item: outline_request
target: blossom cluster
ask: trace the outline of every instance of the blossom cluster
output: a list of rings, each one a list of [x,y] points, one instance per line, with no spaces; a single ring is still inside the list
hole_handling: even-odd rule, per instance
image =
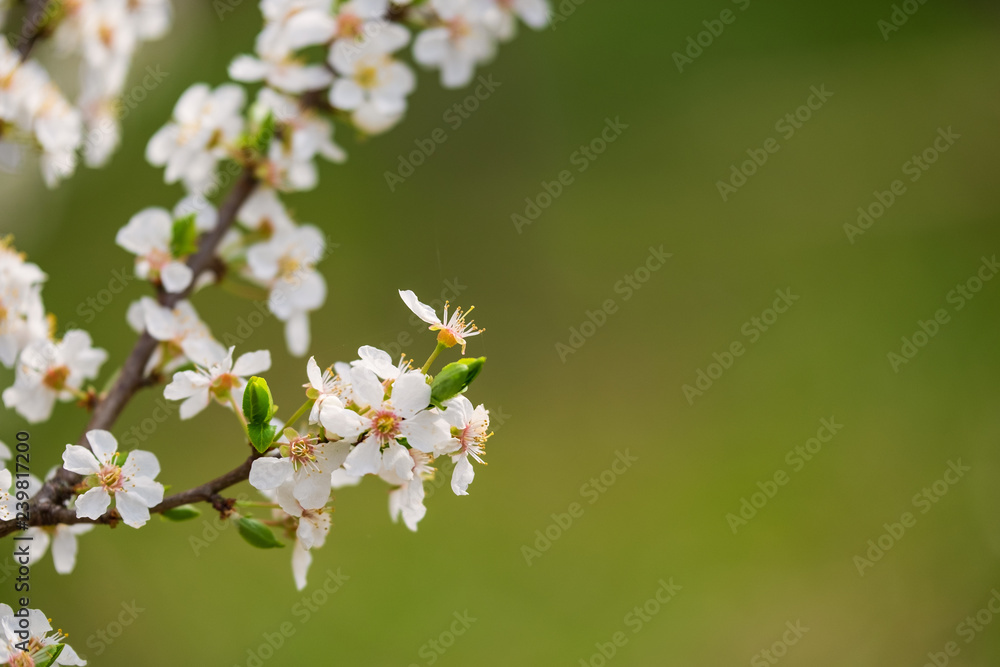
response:
[[[301,433],[288,423],[266,455],[253,462],[249,483],[277,503],[276,514],[294,537],[293,570],[298,587],[304,587],[312,548],[321,547],[330,528],[328,509],[332,489],[356,485],[366,476],[378,477],[390,486],[389,513],[393,521],[401,520],[413,532],[426,514],[424,484],[436,476],[435,459],[449,459],[454,465],[450,485],[455,495],[466,495],[474,477],[473,461],[482,464],[489,432],[489,412],[481,405],[475,407],[463,393],[477,371],[438,393],[449,367],[433,378],[423,369],[413,369],[405,358],[395,363],[387,352],[363,345],[356,360],[324,369],[311,357],[306,368],[307,423]],[[438,332],[438,350],[460,345],[464,351],[465,339],[481,332],[458,309],[451,318],[437,318],[433,310],[409,291],[400,294],[415,313]]]
[[[26,146],[37,145],[41,152],[41,168],[44,179],[50,187],[74,173],[81,148],[88,166],[99,167],[107,162],[120,141],[120,100],[132,60],[140,43],[161,38],[168,30],[171,20],[171,7],[168,0],[75,0],[71,2],[45,3],[46,12],[33,23],[25,18],[26,28],[41,35],[51,34],[56,54],[79,60],[79,90],[72,104],[52,79],[44,66],[34,58],[24,58],[0,39],[0,166],[10,169],[18,167]],[[4,26],[5,15],[0,13],[0,27]]]
[[[2,399],[6,407],[14,409],[29,422],[37,423],[49,419],[56,402],[86,398],[84,387],[87,380],[94,379],[107,356],[106,351],[93,347],[90,335],[82,330],[68,330],[60,340],[53,336],[52,318],[47,317],[41,295],[41,287],[47,276],[34,264],[25,261],[24,256],[12,248],[8,240],[0,240],[0,364],[15,368],[15,383],[2,392]]]

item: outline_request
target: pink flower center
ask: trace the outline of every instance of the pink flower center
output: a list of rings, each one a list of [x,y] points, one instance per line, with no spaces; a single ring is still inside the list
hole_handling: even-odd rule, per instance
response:
[[[98,478],[102,486],[110,492],[119,491],[123,485],[122,473],[121,468],[115,465],[104,465],[98,474]]]
[[[393,411],[386,409],[382,409],[374,412],[371,418],[371,429],[379,440],[384,443],[394,439],[400,432],[400,424],[402,420]]]

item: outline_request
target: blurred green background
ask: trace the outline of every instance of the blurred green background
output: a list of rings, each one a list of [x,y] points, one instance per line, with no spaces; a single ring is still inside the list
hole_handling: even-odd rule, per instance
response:
[[[92,665],[604,665],[598,645],[624,638],[608,665],[772,664],[764,654],[797,621],[810,630],[793,645],[772,649],[787,665],[922,666],[953,641],[960,652],[949,664],[986,666],[1000,663],[1000,619],[972,633],[957,626],[984,607],[1000,581],[1000,478],[997,327],[1000,281],[990,282],[958,312],[946,296],[1000,249],[999,15],[993,2],[928,2],[886,41],[876,24],[894,11],[890,2],[715,2],[615,3],[590,0],[544,33],[523,32],[484,72],[502,84],[457,130],[442,115],[470,91],[443,91],[426,72],[404,123],[387,135],[360,143],[341,128],[338,139],[351,153],[346,166],[323,164],[320,189],[286,199],[301,221],[319,224],[339,246],[320,267],[331,286],[327,306],[313,318],[314,352],[323,363],[350,359],[361,344],[388,346],[404,331],[417,340],[403,350],[422,361],[434,342],[411,324],[395,290],[408,287],[429,301],[455,280],[487,332],[468,348],[490,360],[470,396],[493,410],[495,434],[467,499],[437,490],[417,535],[388,521],[385,485],[373,480],[338,492],[333,531],[316,557],[305,592],[294,591],[287,551],[254,551],[229,528],[196,555],[189,538],[211,536],[212,520],[101,531],[82,537],[76,573],[57,577],[48,559],[33,570],[34,603],[55,619]],[[78,321],[111,353],[107,374],[124,358],[134,338],[123,323],[127,305],[149,291],[136,281],[89,324],[76,311],[131,259],[113,244],[114,232],[145,205],[172,206],[182,193],[142,160],[146,140],[166,119],[178,95],[193,81],[223,82],[230,57],[249,50],[261,20],[254,2],[243,2],[220,22],[210,3],[183,2],[170,38],[144,47],[131,77],[138,83],[147,64],[170,74],[126,120],[124,145],[104,171],[84,171],[53,193],[43,189],[35,172],[3,177],[1,227],[49,273],[45,303],[63,322]],[[190,422],[166,422],[145,445],[160,455],[163,481],[184,489],[232,467],[244,455],[232,417],[215,407]],[[601,131],[607,117],[629,126],[530,226],[517,230],[511,220]],[[276,368],[267,376],[280,405],[298,406],[306,363],[286,355],[280,325],[270,319],[240,349],[271,348]],[[76,408],[61,404],[50,423],[31,427],[39,471],[55,463],[86,421]],[[220,338],[255,309],[225,294],[206,289],[195,304]],[[383,175],[438,126],[449,138],[407,181],[390,193]],[[782,147],[724,203],[715,184],[772,136]],[[671,56],[727,7],[737,18],[681,74]],[[941,307],[952,319],[896,374],[886,358]],[[897,178],[908,190],[852,245],[843,229]],[[692,406],[681,390],[736,340],[747,350]],[[781,469],[791,478],[735,535],[726,518]],[[915,183],[902,166],[949,126],[962,137]],[[619,308],[564,364],[555,348],[609,298]],[[862,577],[854,562],[907,510],[917,521]],[[831,417],[844,428],[798,472],[784,458]],[[834,95],[787,141],[774,126],[823,85]],[[614,287],[660,246],[673,255],[628,301]],[[971,469],[924,515],[912,499],[959,460]],[[801,298],[754,342],[740,328],[770,306],[780,288]],[[647,622],[626,616],[672,578],[682,589]],[[160,394],[152,390],[133,401],[118,424],[120,434],[151,416]],[[581,487],[611,467],[619,451],[638,459],[602,494]],[[306,616],[303,605],[337,569],[350,579]],[[431,647],[466,610],[476,620],[442,655]],[[110,644],[101,639],[132,601],[143,611]],[[524,553],[546,529],[560,536],[528,564]],[[258,648],[285,624],[294,634],[274,653]],[[583,511],[566,530],[550,527],[575,501]],[[5,410],[1,438],[9,442],[23,422]]]

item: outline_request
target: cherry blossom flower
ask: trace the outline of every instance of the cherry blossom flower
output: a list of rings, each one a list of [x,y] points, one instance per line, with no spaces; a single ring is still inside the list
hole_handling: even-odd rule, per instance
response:
[[[41,297],[41,288],[46,276],[36,264],[25,262],[24,255],[14,250],[7,240],[0,239],[0,363],[9,368],[14,364],[20,351],[33,341],[43,341],[47,338],[49,327]]]
[[[433,457],[429,454],[412,448],[408,452],[408,464],[410,465],[409,478],[398,476],[398,470],[383,468],[378,475],[384,480],[397,487],[389,495],[389,510],[391,519],[395,522],[402,518],[405,525],[412,531],[416,532],[418,523],[426,514],[426,508],[423,501],[425,496],[424,480],[432,477],[435,471],[430,465],[433,461]]]
[[[281,509],[275,509],[272,514],[277,521],[287,522],[289,530],[294,530],[295,541],[292,556],[292,568],[297,590],[303,590],[307,583],[307,574],[312,561],[311,549],[323,547],[331,526],[330,514],[326,508],[308,509],[302,506],[294,496],[294,482],[290,479],[273,491],[263,492],[265,496],[277,501]]]
[[[171,255],[171,242],[174,223],[174,219],[171,213],[162,208],[152,207],[143,210],[133,216],[126,225],[119,230],[116,236],[116,243],[126,250],[136,255],[136,275],[141,278],[161,282],[166,292],[179,293],[188,288],[193,278],[193,271],[180,259]]]
[[[81,330],[69,330],[60,342],[35,341],[22,351],[17,364],[14,385],[3,390],[4,405],[15,410],[31,423],[37,423],[48,419],[57,400],[64,401],[72,400],[80,394],[83,382],[96,377],[100,367],[107,358],[107,353],[101,349],[93,348],[90,334]]]
[[[467,490],[474,478],[474,470],[469,458],[484,465],[485,446],[486,440],[493,434],[489,433],[489,412],[481,405],[474,407],[466,396],[459,395],[444,403],[445,409],[442,415],[452,428],[453,446],[445,449],[452,452],[451,457],[455,465],[450,486],[456,495],[468,495]]]
[[[545,28],[549,23],[550,6],[547,0],[489,0],[491,6],[484,13],[483,21],[502,41],[508,41],[516,35],[516,19],[519,18],[530,27],[537,30]]]
[[[0,663],[14,667],[31,667],[36,664],[36,659],[44,659],[40,653],[50,646],[62,644],[62,650],[53,665],[71,667],[84,666],[88,663],[80,657],[71,646],[65,643],[66,636],[61,630],[54,632],[48,618],[39,609],[29,609],[27,619],[27,637],[20,633],[24,631],[20,618],[15,617],[13,609],[8,604],[0,603]]]
[[[472,321],[466,323],[465,318],[471,310],[464,312],[459,308],[455,309],[450,318],[448,314],[449,303],[445,303],[443,317],[439,318],[431,307],[419,301],[414,292],[399,290],[400,296],[409,309],[422,320],[431,325],[428,329],[439,332],[437,340],[448,348],[460,343],[464,355],[466,347],[466,338],[478,335],[484,331],[477,328]]]
[[[164,388],[164,397],[170,400],[183,400],[179,410],[181,419],[189,419],[205,409],[213,396],[220,404],[240,406],[247,377],[260,374],[269,369],[271,365],[270,351],[262,350],[243,354],[233,363],[234,347],[225,348],[213,339],[185,340],[182,347],[187,357],[197,366],[197,370],[182,371],[174,374],[172,382]]]
[[[252,246],[247,253],[247,265],[252,277],[267,286],[270,291],[268,306],[273,314],[284,323],[289,352],[300,357],[307,352],[310,340],[309,327],[309,312],[320,308],[325,301],[327,292],[326,280],[313,266],[325,253],[325,238],[318,228],[307,225],[279,232],[266,241]]]
[[[350,443],[363,433],[367,433],[363,441],[352,449],[343,466],[351,475],[377,474],[384,468],[395,471],[400,478],[407,480],[412,479],[412,466],[407,449],[398,441],[403,438],[409,446],[425,452],[433,452],[448,439],[447,425],[436,410],[428,410],[431,389],[424,374],[418,371],[404,373],[392,382],[391,398],[385,398],[385,390],[375,374],[363,366],[356,366],[351,369],[354,402],[361,412],[338,406],[331,401],[324,402],[318,418],[329,434],[336,434]]]
[[[189,340],[211,340],[210,329],[202,321],[189,301],[185,300],[178,302],[173,309],[162,306],[152,297],[144,297],[130,305],[127,316],[130,326],[137,332],[147,331],[153,338],[166,344],[157,348],[151,356],[146,368],[147,375],[152,369],[162,366],[163,371],[169,372],[186,363],[187,358],[183,351],[185,342]]]
[[[409,32],[401,26],[388,23],[360,45],[348,40],[337,40],[329,53],[329,63],[340,76],[330,89],[329,102],[336,108],[352,111],[352,121],[362,130],[372,134],[385,131],[398,122],[406,108],[406,97],[415,89],[416,79],[411,69],[390,55],[408,44]]]
[[[482,22],[484,15],[476,0],[430,0],[430,5],[437,13],[443,25],[427,29],[420,33],[414,43],[413,55],[416,61],[425,66],[439,68],[441,72],[441,84],[447,88],[458,88],[472,81],[476,65],[492,59],[495,53],[494,37]]]
[[[170,184],[181,180],[190,192],[201,192],[210,186],[217,163],[225,156],[243,130],[244,122],[241,112],[245,102],[245,94],[242,88],[233,84],[224,84],[213,91],[207,84],[195,84],[186,90],[175,106],[172,121],[160,129],[148,142],[145,159],[155,166],[166,166],[165,181]]]
[[[150,518],[149,509],[163,501],[164,485],[154,481],[160,470],[160,466],[156,456],[150,452],[139,450],[132,451],[121,465],[117,440],[110,432],[102,430],[91,430],[85,435],[92,449],[75,445],[67,444],[63,455],[64,469],[89,477],[88,482],[91,488],[76,500],[76,513],[78,517],[97,519],[107,511],[113,496],[115,500],[115,506],[125,524],[135,528],[143,526]]]
[[[269,456],[258,458],[253,462],[249,477],[250,484],[259,490],[268,491],[277,489],[287,482],[291,482],[290,494],[305,509],[319,509],[326,504],[331,491],[330,476],[333,471],[341,467],[350,452],[350,444],[343,442],[324,442],[316,436],[294,434],[287,437],[288,442],[282,443],[279,449],[280,457]]]

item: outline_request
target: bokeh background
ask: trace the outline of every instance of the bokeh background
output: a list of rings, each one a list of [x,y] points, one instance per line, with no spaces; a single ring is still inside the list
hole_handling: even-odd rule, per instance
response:
[[[471,396],[493,410],[496,432],[467,499],[438,489],[417,534],[389,522],[385,486],[375,480],[338,492],[332,534],[315,558],[308,590],[294,591],[287,550],[254,551],[227,528],[196,554],[190,537],[213,537],[212,519],[84,535],[75,574],[61,579],[47,560],[33,569],[34,602],[71,633],[71,643],[95,665],[603,665],[597,645],[625,636],[608,665],[772,664],[760,653],[782,639],[788,621],[810,628],[794,645],[774,649],[785,665],[922,666],[954,640],[960,652],[948,664],[987,666],[1000,662],[1000,618],[970,635],[958,625],[984,608],[1000,581],[1000,477],[997,334],[1000,281],[989,282],[958,312],[946,296],[1000,250],[999,12],[990,2],[927,2],[886,41],[877,25],[894,11],[887,2],[587,2],[547,32],[523,34],[483,71],[502,84],[457,130],[442,115],[470,91],[445,91],[425,72],[405,122],[388,135],[361,142],[342,130],[337,138],[351,153],[347,165],[323,165],[320,189],[287,199],[300,220],[320,225],[339,246],[320,267],[331,286],[327,307],[314,318],[314,352],[323,363],[351,359],[357,346],[413,339],[403,350],[422,361],[433,337],[412,326],[395,290],[409,287],[430,301],[454,282],[488,333],[471,341],[470,352],[490,359]],[[169,75],[125,121],[125,143],[106,170],[83,171],[56,191],[45,191],[34,171],[1,177],[0,227],[50,275],[44,298],[61,323],[80,322],[111,355],[109,374],[132,346],[123,313],[147,288],[135,281],[88,324],[78,309],[130,261],[112,242],[116,230],[145,205],[172,206],[182,193],[142,160],[144,145],[190,82],[222,83],[230,57],[250,49],[261,18],[249,0],[220,20],[210,3],[180,2],[171,38],[143,48],[133,79],[157,64]],[[183,489],[228,469],[244,456],[234,422],[222,409],[211,409],[190,422],[165,422],[144,445],[160,455],[166,482]],[[518,231],[511,219],[601,131],[608,117],[629,126],[532,224]],[[306,363],[286,355],[279,323],[269,319],[240,349],[271,348],[276,362],[267,376],[280,405],[298,406]],[[77,409],[62,404],[48,424],[31,427],[38,471],[53,465],[86,422]],[[235,330],[254,305],[208,289],[195,302],[217,335]],[[392,193],[383,174],[439,126],[449,140]],[[715,185],[770,136],[782,147],[726,202]],[[886,358],[941,307],[952,318],[897,374]],[[738,18],[680,73],[671,55],[728,7]],[[897,178],[908,190],[852,245],[843,228]],[[681,390],[736,340],[747,351],[691,405]],[[791,478],[735,535],[726,518],[780,469]],[[949,126],[962,137],[915,183],[902,166]],[[608,298],[619,310],[564,362],[555,348]],[[854,561],[907,510],[917,521],[862,577]],[[787,141],[773,127],[823,85],[834,95]],[[627,301],[614,287],[660,246],[673,256]],[[800,299],[752,344],[740,329],[770,306],[780,288]],[[825,417],[844,427],[798,472],[784,458],[814,436]],[[959,460],[971,469],[923,514],[912,500]],[[637,631],[627,615],[672,578],[682,589]],[[581,488],[626,452],[637,459],[603,494]],[[119,423],[120,434],[150,417],[160,397],[152,390],[133,401]],[[465,611],[476,621],[442,655],[429,646]],[[561,536],[529,563],[524,553],[546,529]],[[294,633],[273,653],[258,648],[285,623]],[[584,511],[565,531],[549,527],[575,501]],[[4,410],[0,437],[10,443],[23,422]],[[350,578],[331,596],[316,593],[337,570]],[[132,602],[143,611],[120,633],[115,621]],[[303,598],[325,600],[305,618]]]

